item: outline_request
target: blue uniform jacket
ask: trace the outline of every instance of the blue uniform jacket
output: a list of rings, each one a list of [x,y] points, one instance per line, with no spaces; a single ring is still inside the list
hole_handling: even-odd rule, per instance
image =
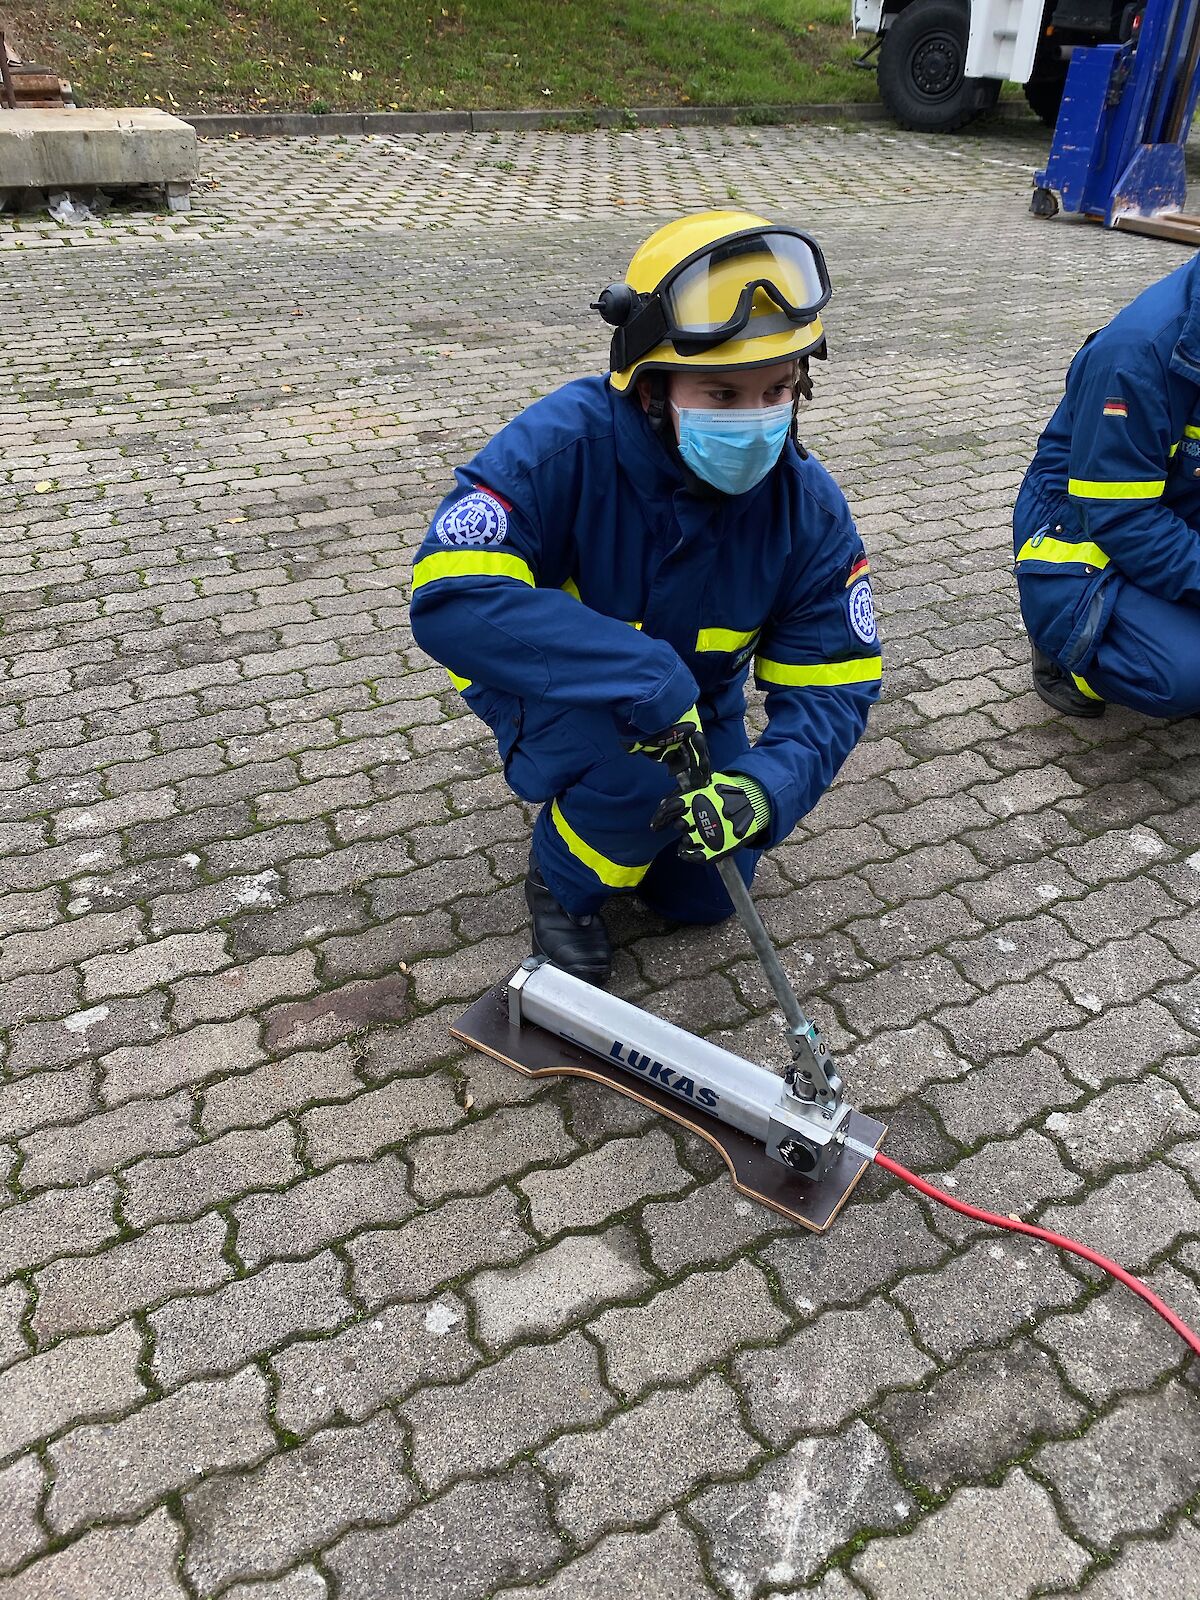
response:
[[[1016,567],[1024,616],[1034,641],[1069,667],[1081,662],[1109,616],[1121,576],[1161,599],[1200,606],[1200,293],[1200,255],[1140,295],[1082,347],[1068,370],[1064,397],[1042,435],[1019,496],[1014,517]]]
[[[530,407],[498,433],[458,474],[416,555],[410,618],[418,644],[446,667],[468,703],[494,730],[504,759],[520,736],[525,702],[608,711],[623,738],[658,731],[698,702],[706,723],[743,712],[750,660],[767,697],[768,726],[755,746],[729,766],[758,780],[772,803],[771,845],[786,837],[821,795],[860,736],[880,687],[880,654],[865,555],[843,495],[823,467],[788,443],[779,463],[755,489],[739,497],[699,498],[654,434],[636,398],[616,395],[602,378],[570,383]]]

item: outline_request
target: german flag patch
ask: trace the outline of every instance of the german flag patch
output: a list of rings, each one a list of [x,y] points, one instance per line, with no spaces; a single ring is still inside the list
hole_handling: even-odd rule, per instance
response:
[[[1118,397],[1106,397],[1103,408],[1103,415],[1112,417],[1127,418],[1128,412],[1126,401]]]
[[[855,562],[850,571],[845,583],[845,587],[849,588],[859,579],[869,574],[870,567],[868,558],[864,555]]]

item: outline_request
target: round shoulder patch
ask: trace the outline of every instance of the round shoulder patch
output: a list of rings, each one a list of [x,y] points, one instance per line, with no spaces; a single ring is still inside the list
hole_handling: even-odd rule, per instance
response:
[[[873,595],[869,579],[863,578],[854,584],[848,595],[848,615],[851,628],[860,641],[866,644],[875,643],[877,637]]]
[[[457,501],[445,510],[435,523],[435,532],[442,543],[451,546],[476,546],[503,543],[507,530],[508,520],[505,508],[493,495],[481,490],[475,490]]]

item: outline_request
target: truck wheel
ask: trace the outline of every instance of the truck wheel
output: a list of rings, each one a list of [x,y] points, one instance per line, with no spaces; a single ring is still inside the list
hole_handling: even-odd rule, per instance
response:
[[[968,7],[959,0],[911,0],[883,36],[878,69],[879,91],[886,107],[900,127],[932,132],[955,131],[996,101],[1001,86],[997,80],[964,78],[964,69],[969,23]]]
[[[1030,108],[1041,121],[1051,128],[1055,126],[1065,87],[1066,75],[1064,71],[1053,76],[1032,78],[1024,85],[1024,94]]]

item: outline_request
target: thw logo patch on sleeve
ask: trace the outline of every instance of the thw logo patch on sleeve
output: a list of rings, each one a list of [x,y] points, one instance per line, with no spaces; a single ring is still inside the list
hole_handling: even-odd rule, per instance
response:
[[[492,491],[482,488],[476,488],[446,509],[437,520],[434,530],[439,540],[445,545],[457,547],[484,546],[502,543],[507,534],[509,505]]]

